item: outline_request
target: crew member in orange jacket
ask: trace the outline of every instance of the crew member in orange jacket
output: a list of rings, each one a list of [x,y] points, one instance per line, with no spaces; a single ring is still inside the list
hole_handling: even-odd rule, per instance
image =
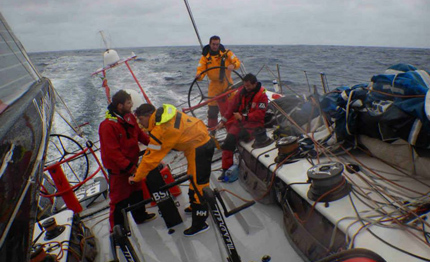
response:
[[[165,104],[156,110],[155,107],[149,104],[143,104],[137,108],[135,112],[139,121],[150,133],[150,142],[141,162],[134,176],[130,177],[129,181],[139,182],[148,175],[148,173],[158,166],[161,160],[173,149],[183,151],[188,163],[187,173],[191,175],[199,193],[203,194],[202,189],[208,186],[211,172],[211,165],[215,144],[208,134],[207,128],[202,121],[178,111],[173,105]],[[206,221],[208,214],[207,206],[202,204],[194,191],[191,191],[190,197],[192,213],[192,226],[184,231],[185,236],[191,236],[206,231],[209,227]]]
[[[229,103],[229,107],[216,129],[219,129],[225,126],[227,130],[227,136],[221,148],[222,150],[222,164],[223,174],[217,179],[223,182],[225,175],[225,171],[233,165],[233,153],[239,140],[247,140],[251,138],[254,130],[259,127],[264,127],[264,119],[267,108],[268,98],[266,94],[266,90],[257,79],[255,75],[251,74],[247,74],[243,79],[243,86],[239,88],[232,100]]]
[[[240,67],[240,61],[231,50],[226,49],[220,42],[221,41],[219,36],[212,36],[210,39],[209,44],[203,48],[201,57],[197,68],[196,79],[202,81],[206,74],[207,74],[210,81],[208,91],[208,97],[214,97],[220,94],[233,84],[231,76],[231,71]],[[221,110],[221,116],[226,111],[228,106],[226,97],[217,101],[213,101],[208,104],[208,127],[215,127],[218,123],[218,114]],[[225,67],[222,68],[210,70],[205,73],[201,72],[213,67]]]
[[[149,136],[140,129],[137,123],[135,116],[130,112],[133,105],[130,94],[123,90],[119,90],[112,98],[112,102],[108,107],[106,114],[106,119],[99,125],[100,148],[102,161],[109,174],[109,180],[110,214],[109,219],[111,231],[116,224],[123,225],[124,222],[121,210],[129,205],[135,204],[143,201],[142,183],[137,183],[131,186],[128,182],[128,177],[136,172],[139,155],[139,150],[138,141],[147,145],[149,142]],[[138,224],[154,219],[156,215],[152,213],[147,213],[144,207],[131,212],[133,217]]]

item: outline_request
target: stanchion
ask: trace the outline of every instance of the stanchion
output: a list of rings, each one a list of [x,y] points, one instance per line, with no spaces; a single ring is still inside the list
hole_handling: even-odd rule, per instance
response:
[[[62,197],[68,209],[72,210],[75,214],[79,213],[83,210],[76,196],[73,191],[74,190],[69,190],[71,187],[62,169],[60,164],[56,164],[56,165],[51,166],[48,170],[54,182],[57,189],[57,191],[63,192]]]

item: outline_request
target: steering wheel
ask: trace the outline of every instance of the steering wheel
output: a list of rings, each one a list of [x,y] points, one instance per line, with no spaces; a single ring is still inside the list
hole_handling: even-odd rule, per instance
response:
[[[209,80],[203,81],[198,81],[196,77],[192,83],[191,83],[188,94],[188,104],[189,108],[184,109],[184,112],[190,112],[193,116],[201,119],[205,119],[205,115],[207,110],[208,109],[204,106],[211,101],[213,101],[223,97],[230,91],[239,87],[243,84],[243,79],[241,75],[237,71],[233,70],[231,76],[233,83],[229,83],[228,88],[224,92],[219,95],[215,97],[208,97]],[[216,66],[205,70],[200,74],[204,74],[212,70],[216,70],[223,69],[228,70],[227,67]],[[229,82],[229,79],[225,76],[224,80]]]
[[[51,134],[49,139],[49,143],[47,151],[47,155],[45,161],[45,167],[52,165],[70,157],[80,152],[84,149],[77,141],[68,136],[59,134]],[[87,154],[83,154],[61,165],[64,173],[68,180],[70,184],[70,186],[74,186],[87,178],[89,170],[89,162]],[[41,192],[50,194],[54,192],[55,185],[46,171],[44,177],[47,183],[43,185],[48,192]],[[74,191],[78,190],[80,186],[79,186],[74,189]]]

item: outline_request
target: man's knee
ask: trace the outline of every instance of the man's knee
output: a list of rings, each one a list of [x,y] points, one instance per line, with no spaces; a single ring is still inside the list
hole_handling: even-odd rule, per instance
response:
[[[221,147],[222,150],[234,151],[236,148],[236,146],[237,140],[235,135],[228,133],[226,138],[222,146]]]
[[[208,106],[208,118],[212,119],[216,119],[218,116],[219,110],[218,106]]]

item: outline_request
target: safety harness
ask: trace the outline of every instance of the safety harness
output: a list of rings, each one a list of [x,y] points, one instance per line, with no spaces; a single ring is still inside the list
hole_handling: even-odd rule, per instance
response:
[[[220,43],[219,49],[216,53],[212,52],[210,48],[210,45],[207,45],[203,48],[202,53],[203,56],[207,57],[208,61],[211,61],[212,57],[220,54],[220,50],[222,52],[224,52],[221,56],[221,61],[220,66],[221,66],[219,74],[219,81],[222,82],[225,78],[225,60],[227,59],[229,51],[231,50],[225,49],[225,47],[221,44]]]

